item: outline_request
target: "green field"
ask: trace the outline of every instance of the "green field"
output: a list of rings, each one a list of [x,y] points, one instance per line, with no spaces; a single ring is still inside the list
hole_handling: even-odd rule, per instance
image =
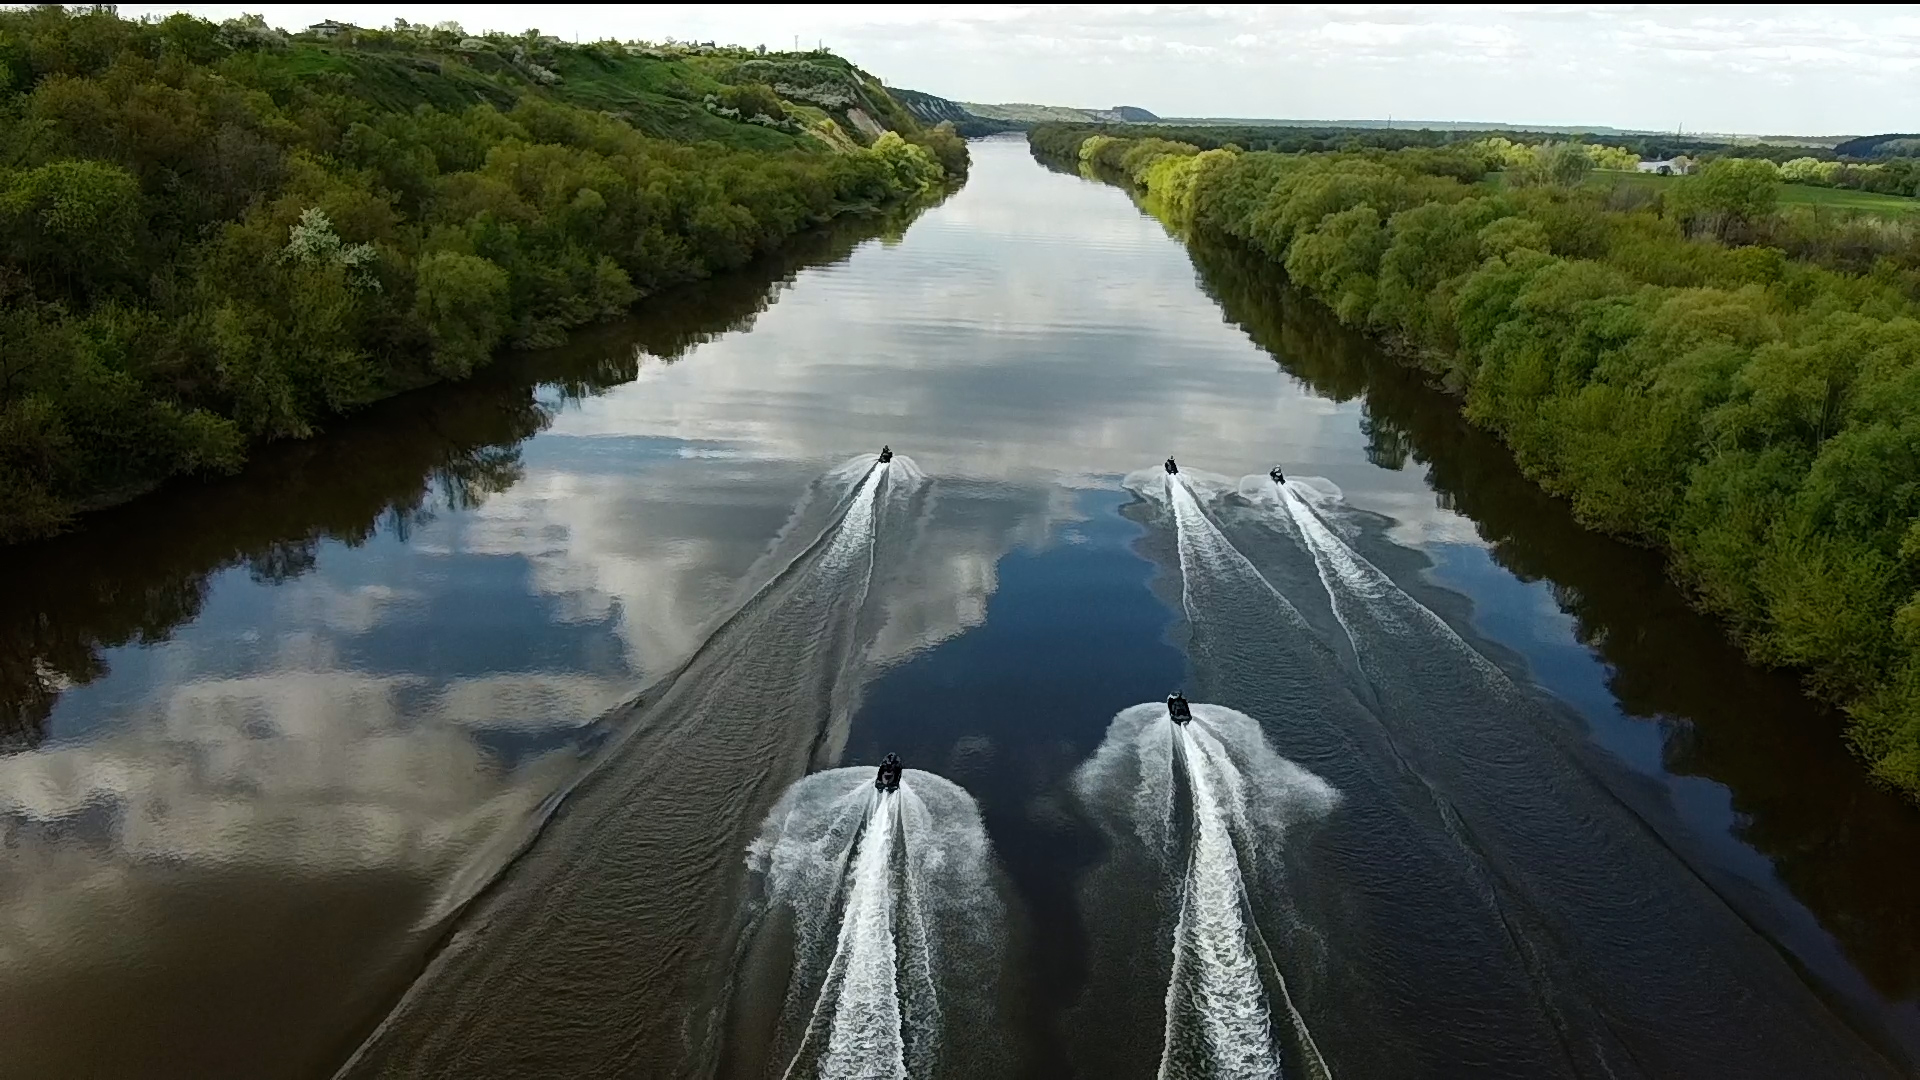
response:
[[[1905,197],[1801,184],[1783,183],[1779,189],[1780,205],[1808,205],[1894,217],[1910,214],[1920,209],[1920,200]],[[1595,170],[1586,181],[1588,187],[1609,188],[1622,184],[1641,186],[1655,190],[1678,182],[1681,177],[1608,170]]]
[[[1905,197],[1800,184],[1782,183],[1779,188],[1779,203],[1784,206],[1805,205],[1890,217],[1900,217],[1920,211],[1920,200]],[[1682,177],[1611,170],[1594,170],[1585,181],[1585,187],[1604,190],[1622,186],[1638,187],[1657,191],[1681,181]],[[1504,172],[1489,173],[1483,182],[1488,187],[1502,189],[1508,186]]]

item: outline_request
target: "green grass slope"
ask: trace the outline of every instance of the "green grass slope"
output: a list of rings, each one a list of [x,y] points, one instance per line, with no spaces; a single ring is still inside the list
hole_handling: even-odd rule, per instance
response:
[[[236,55],[227,62],[249,83],[279,94],[298,84],[334,84],[388,111],[405,112],[423,105],[442,111],[484,102],[505,109],[524,96],[543,96],[614,115],[648,136],[686,142],[717,142],[730,148],[759,151],[839,149],[869,144],[880,130],[916,135],[924,126],[872,76],[840,57],[825,52],[771,53],[706,46],[658,46],[612,42],[573,44],[531,35],[470,37],[415,27],[406,32],[353,29],[329,38],[299,33],[277,48]],[[753,83],[770,87],[793,122],[780,127],[726,114],[729,95]]]

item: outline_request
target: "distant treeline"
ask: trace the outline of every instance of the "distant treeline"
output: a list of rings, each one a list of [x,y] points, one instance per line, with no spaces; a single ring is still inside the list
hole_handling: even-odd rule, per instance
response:
[[[1850,139],[1834,145],[1833,152],[1837,157],[1862,159],[1873,158],[1920,156],[1920,134],[1891,133]]]
[[[1245,150],[1291,153],[1380,149],[1435,148],[1475,142],[1495,136],[1521,143],[1573,140],[1628,149],[1643,158],[1656,159],[1713,154],[1731,149],[1726,143],[1666,135],[1624,135],[1617,133],[1568,135],[1493,128],[1481,130],[1355,127],[1298,127],[1255,125],[1215,125],[1139,124],[1083,125],[1049,124],[1035,127],[1036,144],[1094,133],[1134,139],[1157,138],[1179,140],[1208,150],[1232,145]],[[1804,147],[1754,146],[1740,149],[1758,152],[1758,156],[1779,155],[1779,161],[1809,154]]]
[[[1663,547],[1674,572],[1759,660],[1807,669],[1813,689],[1847,706],[1851,741],[1880,778],[1920,795],[1920,261],[1910,244],[1854,273],[1808,239],[1833,219],[1774,209],[1779,170],[1765,161],[1719,158],[1653,201],[1581,185],[1591,154],[1571,142],[1536,147],[1537,163],[1500,188],[1479,180],[1498,155],[1486,145],[1282,155],[1053,129],[1035,132],[1034,152],[1137,187],[1174,227],[1234,239],[1283,266],[1291,281],[1323,300],[1343,323],[1373,331],[1460,395],[1465,416],[1506,441],[1524,471],[1594,527]]]
[[[1897,156],[1905,140],[1920,148],[1920,137],[1881,136],[1849,141],[1832,150],[1801,145],[1737,144],[1665,134],[1643,135],[1608,132],[1588,134],[1543,133],[1521,129],[1443,129],[1303,127],[1253,125],[1108,125],[1044,124],[1031,133],[1036,148],[1074,143],[1092,133],[1127,139],[1169,139],[1208,149],[1231,147],[1251,151],[1310,153],[1462,147],[1497,139],[1527,146],[1569,141],[1626,151],[1636,160],[1666,160],[1682,156],[1699,162],[1721,157],[1762,159],[1790,169],[1789,179],[1795,182],[1910,197],[1920,195],[1920,157]]]
[[[404,388],[466,375],[500,347],[554,345],[574,326],[619,314],[648,292],[739,266],[837,215],[932,191],[966,167],[966,147],[950,129],[924,130],[871,79],[837,58],[813,54],[789,60],[638,55],[618,45],[564,47],[535,35],[484,41],[417,27],[365,33],[360,45],[289,39],[253,18],[217,24],[183,15],[139,23],[102,9],[0,11],[0,543],[55,532],[77,513],[186,472],[234,469],[257,441],[307,435],[329,419]],[[842,123],[869,109],[893,129],[872,138]],[[642,135],[635,122],[687,133],[698,145]],[[750,77],[762,68],[781,88]]]

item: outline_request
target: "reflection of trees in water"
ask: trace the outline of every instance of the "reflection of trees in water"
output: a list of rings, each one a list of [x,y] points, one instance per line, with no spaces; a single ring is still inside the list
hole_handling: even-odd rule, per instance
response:
[[[564,401],[603,393],[635,378],[643,355],[672,361],[704,341],[751,325],[804,268],[844,260],[862,240],[891,228],[897,233],[926,207],[921,205],[820,230],[746,271],[650,298],[633,317],[583,333],[569,347],[502,359],[465,382],[438,386],[380,403],[319,439],[267,447],[238,477],[205,483],[180,483],[146,499],[88,517],[75,535],[10,549],[0,572],[0,754],[37,747],[61,692],[106,675],[103,649],[162,640],[201,611],[213,575],[243,565],[256,582],[281,583],[313,570],[323,542],[359,545],[382,533],[404,540],[445,511],[469,511],[521,479],[521,443],[547,426],[553,415],[552,390]]]
[[[1365,453],[1369,462],[1384,469],[1398,471],[1404,468],[1411,454],[1412,449],[1410,437],[1390,419],[1375,416],[1364,402],[1359,427],[1367,443]]]
[[[373,531],[386,533],[404,542],[437,519],[439,510],[462,512],[479,508],[489,496],[507,490],[524,476],[519,445],[480,446],[456,455],[431,469],[412,500],[392,502],[376,519]],[[312,568],[316,551],[307,544],[306,565],[299,572]],[[544,428],[552,413],[543,409],[537,427]]]
[[[180,484],[146,500],[95,515],[78,534],[13,550],[0,578],[0,738],[7,750],[36,746],[62,688],[94,681],[107,671],[99,652],[119,645],[160,641],[201,611],[213,574],[241,565],[257,583],[287,582],[314,569],[322,542],[361,544],[383,532],[403,537],[431,517],[437,506],[472,506],[519,477],[518,442],[544,427],[550,414],[533,400],[531,384],[491,379],[424,391],[382,404],[336,432],[307,444],[269,448],[239,477],[205,484]]]
[[[1376,344],[1342,326],[1319,304],[1291,292],[1272,263],[1228,244],[1198,242],[1188,245],[1204,289],[1283,369],[1334,401],[1361,398],[1371,457],[1376,433],[1390,431],[1397,451],[1425,465],[1438,505],[1470,518],[1500,564],[1525,581],[1546,581],[1557,604],[1575,620],[1577,636],[1609,667],[1609,687],[1626,713],[1661,724],[1666,765],[1673,773],[1708,778],[1730,789],[1740,837],[1770,858],[1779,877],[1816,916],[1880,993],[1903,1000],[1920,992],[1920,861],[1920,811],[1868,781],[1865,771],[1843,748],[1840,719],[1803,696],[1790,674],[1756,669],[1745,662],[1717,623],[1689,608],[1658,557],[1576,525],[1566,507],[1521,475],[1504,445],[1463,421],[1456,403],[1418,369],[1389,357]]]

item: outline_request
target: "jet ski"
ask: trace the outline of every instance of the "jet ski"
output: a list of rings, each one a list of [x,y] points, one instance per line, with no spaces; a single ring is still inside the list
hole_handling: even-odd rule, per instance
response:
[[[1277,484],[1281,484],[1285,483],[1285,477],[1282,468],[1277,465],[1270,470],[1269,475],[1273,482]]]
[[[1190,706],[1187,700],[1178,690],[1167,697],[1167,706],[1170,720],[1177,724],[1184,724],[1190,721],[1192,717]]]
[[[896,754],[888,753],[879,768],[875,781],[875,788],[882,792],[892,792],[898,789],[903,768]]]
[[[881,465],[892,461],[893,453],[889,446],[883,445],[883,449],[878,456],[878,461]]]
[[[1164,463],[1165,471],[1169,474],[1177,474],[1178,469],[1174,458],[1170,456]]]

